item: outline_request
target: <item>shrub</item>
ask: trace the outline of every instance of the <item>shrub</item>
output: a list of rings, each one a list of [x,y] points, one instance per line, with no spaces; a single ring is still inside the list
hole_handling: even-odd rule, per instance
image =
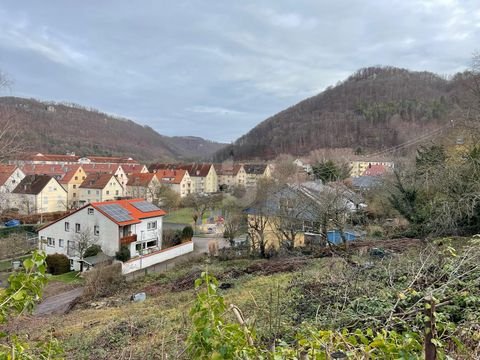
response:
[[[121,271],[122,267],[120,263],[116,263],[111,265],[101,266],[96,267],[85,273],[85,286],[82,300],[87,301],[102,297],[111,296],[124,287],[125,281]]]
[[[48,272],[54,275],[58,275],[69,272],[70,270],[70,261],[66,255],[56,253],[54,254],[48,255],[46,258],[47,268]]]
[[[94,256],[98,254],[98,253],[102,251],[100,245],[93,244],[86,250],[83,256],[84,258]]]
[[[190,241],[192,238],[194,234],[193,228],[190,226],[185,226],[182,231],[181,240],[184,241]]]
[[[121,245],[120,249],[116,253],[116,259],[123,262],[128,261],[131,257],[131,255],[129,247],[126,245]]]
[[[173,230],[169,229],[164,231],[163,236],[162,247],[163,249],[168,248],[181,244],[182,238],[182,231],[178,230]]]

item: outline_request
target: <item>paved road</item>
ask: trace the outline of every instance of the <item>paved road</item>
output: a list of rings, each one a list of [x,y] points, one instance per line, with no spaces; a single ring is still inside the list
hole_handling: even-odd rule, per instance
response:
[[[53,314],[62,314],[66,312],[73,301],[82,295],[83,291],[83,287],[79,287],[62,293],[45,298],[36,308],[34,315],[43,316]]]

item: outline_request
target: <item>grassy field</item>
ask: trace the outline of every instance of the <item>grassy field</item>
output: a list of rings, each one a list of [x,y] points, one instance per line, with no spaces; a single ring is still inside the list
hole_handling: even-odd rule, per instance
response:
[[[57,281],[68,284],[79,284],[83,283],[83,279],[79,277],[79,273],[75,271],[70,272],[59,275],[54,275],[50,276],[50,280],[55,281]]]
[[[150,276],[127,284],[114,296],[79,305],[75,310],[63,315],[55,315],[38,319],[24,318],[19,326],[23,333],[28,333],[32,341],[43,339],[49,335],[44,331],[55,327],[55,335],[62,343],[71,359],[188,359],[185,351],[185,341],[192,327],[189,312],[197,296],[192,285],[204,270],[217,277],[225,290],[219,290],[225,299],[225,305],[234,304],[242,310],[248,324],[255,324],[257,340],[266,346],[274,339],[280,339],[294,344],[297,331],[305,326],[314,326],[320,329],[335,329],[365,327],[382,328],[400,293],[409,289],[413,279],[425,268],[425,281],[436,282],[429,271],[438,265],[438,259],[432,256],[427,265],[418,260],[425,258],[426,245],[419,241],[407,241],[391,240],[388,246],[383,243],[371,242],[370,247],[382,247],[396,254],[379,259],[354,249],[346,262],[344,257],[337,256],[314,258],[308,256],[286,257],[275,260],[243,259],[223,261],[205,258],[175,268],[165,273]],[[478,319],[476,304],[465,305],[457,315],[465,314],[470,319]],[[147,296],[146,302],[132,303],[129,297],[136,292],[145,292]],[[412,297],[412,304],[416,303],[421,294],[403,295]],[[60,276],[70,282],[74,277],[73,273]],[[228,321],[235,322],[234,315],[227,311],[226,316]],[[477,258],[470,258],[469,262],[477,269]],[[420,284],[415,287],[416,291],[422,291]]]
[[[170,212],[165,216],[164,221],[170,223],[183,224],[187,224],[192,225],[193,223],[193,217],[192,219],[193,209],[191,208],[180,208],[182,209],[175,210]],[[207,220],[210,215],[210,212],[206,211],[208,212],[203,216],[203,220]]]
[[[6,259],[8,260],[4,260],[0,261],[0,272],[8,270],[12,268],[12,259]],[[26,255],[15,258],[15,260],[19,260],[22,261],[27,258],[29,257],[29,255]]]

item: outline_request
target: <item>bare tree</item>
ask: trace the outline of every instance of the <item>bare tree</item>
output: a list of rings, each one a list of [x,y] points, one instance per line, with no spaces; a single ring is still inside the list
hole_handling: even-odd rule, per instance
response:
[[[192,214],[192,218],[196,227],[198,219],[202,219],[207,210],[215,208],[220,202],[222,198],[222,195],[212,194],[209,195],[205,194],[191,194],[183,199],[183,205],[187,207],[191,207],[193,211]]]
[[[79,257],[81,266],[79,271],[83,271],[83,261],[86,251],[93,245],[97,245],[97,239],[93,235],[92,230],[88,227],[76,235],[74,239],[73,246],[70,248],[73,254]]]
[[[0,105],[0,162],[13,158],[24,149],[24,145],[19,127],[15,124],[15,120],[12,112],[4,105]],[[4,73],[0,72],[0,90],[3,88],[8,87],[11,83]]]

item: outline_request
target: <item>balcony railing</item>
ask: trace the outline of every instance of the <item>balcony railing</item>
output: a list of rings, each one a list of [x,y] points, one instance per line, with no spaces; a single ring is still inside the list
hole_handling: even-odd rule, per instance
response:
[[[137,234],[133,234],[133,235],[126,236],[121,238],[120,241],[120,243],[126,245],[137,241]]]

